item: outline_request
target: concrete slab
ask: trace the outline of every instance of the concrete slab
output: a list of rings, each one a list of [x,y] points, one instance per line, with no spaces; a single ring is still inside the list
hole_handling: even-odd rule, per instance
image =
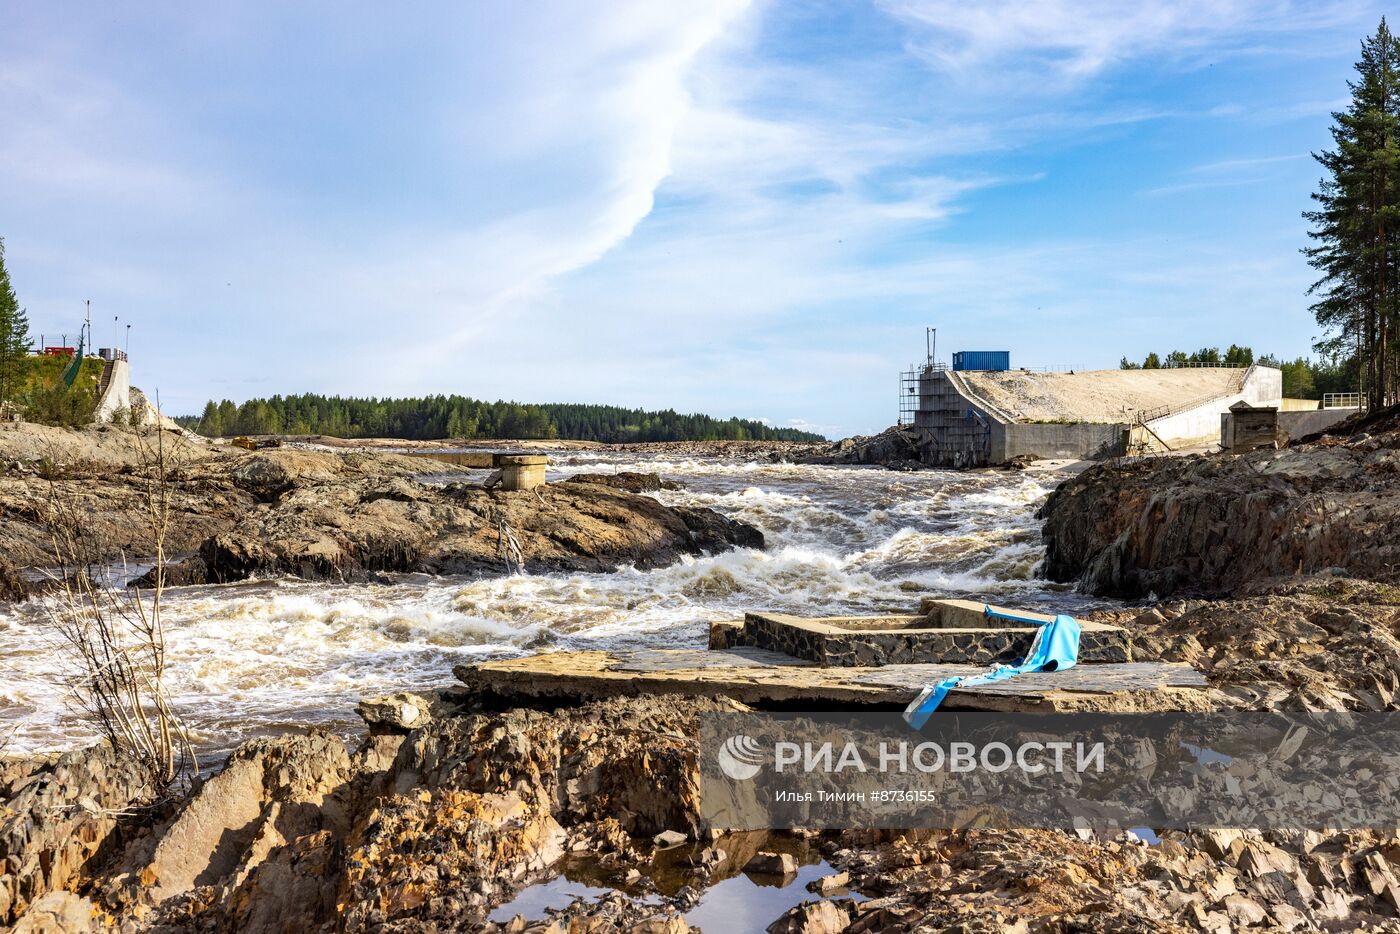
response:
[[[829,666],[864,666],[945,663],[981,666],[1015,662],[1029,654],[1038,626],[986,616],[984,603],[961,600],[926,600],[920,605],[923,615],[809,618],[777,613],[748,613],[741,624],[723,623],[712,625],[709,647],[719,649],[748,646],[777,652]],[[1081,620],[1080,661],[1087,663],[1123,663],[1133,660],[1130,634],[1120,627]],[[1054,616],[995,607],[992,608],[1048,624]]]
[[[646,694],[723,695],[747,704],[830,704],[895,707],[907,704],[925,684],[956,675],[972,676],[985,670],[979,666],[940,664],[869,667],[823,667],[761,649],[737,648],[725,650],[660,650],[556,652],[455,667],[454,672],[468,695],[493,695],[509,700],[585,700]],[[945,704],[948,709],[999,711],[1028,711],[1204,709],[1205,676],[1185,664],[1147,663],[1082,665],[1063,672],[1025,675],[994,685],[951,692]]]

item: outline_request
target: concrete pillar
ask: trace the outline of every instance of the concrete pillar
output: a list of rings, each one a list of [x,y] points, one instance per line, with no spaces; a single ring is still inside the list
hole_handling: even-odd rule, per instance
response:
[[[498,465],[502,475],[502,488],[507,491],[528,490],[544,485],[548,458],[542,455],[501,455],[498,459]]]

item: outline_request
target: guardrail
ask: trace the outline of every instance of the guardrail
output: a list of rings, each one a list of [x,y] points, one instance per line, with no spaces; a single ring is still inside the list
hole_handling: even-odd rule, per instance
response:
[[[1352,393],[1324,393],[1322,400],[1322,409],[1337,408],[1362,408],[1361,393],[1350,392]]]
[[[1235,363],[1190,361],[1180,362],[1164,361],[1161,365],[1162,369],[1183,368],[1216,368],[1239,369],[1248,369],[1252,364],[1241,365]]]

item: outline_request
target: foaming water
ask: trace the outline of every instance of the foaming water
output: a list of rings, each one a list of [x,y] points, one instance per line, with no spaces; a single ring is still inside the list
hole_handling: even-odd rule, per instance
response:
[[[1080,609],[1085,597],[1034,577],[1042,552],[1034,508],[1060,478],[1050,473],[970,472],[897,473],[876,469],[653,458],[584,452],[562,456],[551,480],[583,472],[650,470],[680,482],[684,489],[657,494],[667,503],[710,507],[763,529],[769,547],[690,559],[664,569],[596,574],[523,575],[479,580],[407,575],[394,584],[332,584],[280,579],[168,591],[166,617],[171,686],[202,747],[222,750],[251,735],[275,733],[315,723],[339,730],[355,730],[354,701],[367,694],[449,685],[453,664],[540,650],[634,646],[703,647],[709,623],[757,608],[824,616],[905,611],[926,595],[983,597],[1017,605]],[[87,741],[93,733],[66,702],[61,647],[44,622],[41,605],[0,608],[0,740],[13,730],[11,752],[59,747]]]

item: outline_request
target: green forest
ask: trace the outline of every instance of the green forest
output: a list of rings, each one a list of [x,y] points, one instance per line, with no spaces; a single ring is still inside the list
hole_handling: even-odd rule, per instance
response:
[[[240,406],[229,400],[208,403],[201,415],[177,418],[177,422],[208,437],[275,434],[317,434],[347,438],[389,437],[413,440],[460,439],[560,439],[597,441],[609,443],[708,440],[752,440],[821,441],[823,436],[788,428],[773,428],[757,421],[732,418],[724,421],[705,415],[582,404],[525,404],[504,401],[486,402],[457,395],[394,399],[358,398],[304,394],[249,400]]]
[[[1245,367],[1255,364],[1279,368],[1282,372],[1283,394],[1287,398],[1320,399],[1324,393],[1355,392],[1357,385],[1358,364],[1355,358],[1312,360],[1303,356],[1288,361],[1267,354],[1256,358],[1252,347],[1232,345],[1225,351],[1210,347],[1191,352],[1173,351],[1162,356],[1150,352],[1140,364],[1123,358],[1120,363],[1121,369],[1152,369],[1182,367],[1197,364],[1214,364]]]

